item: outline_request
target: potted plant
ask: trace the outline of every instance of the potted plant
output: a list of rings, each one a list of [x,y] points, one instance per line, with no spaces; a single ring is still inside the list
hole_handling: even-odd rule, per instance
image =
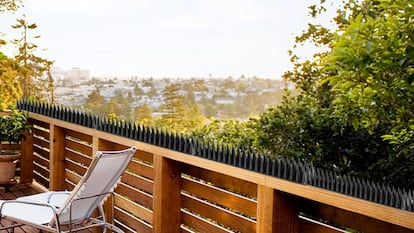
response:
[[[6,185],[14,182],[14,179],[16,167],[16,162],[20,156],[20,154],[18,151],[8,150],[3,150],[3,144],[7,143],[11,144],[14,143],[18,144],[21,140],[25,139],[26,133],[31,133],[31,127],[27,124],[28,114],[24,112],[13,109],[5,114],[4,113],[0,115],[0,185]]]

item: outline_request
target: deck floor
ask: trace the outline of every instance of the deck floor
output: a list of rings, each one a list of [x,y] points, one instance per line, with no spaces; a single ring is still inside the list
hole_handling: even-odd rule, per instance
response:
[[[10,189],[6,191],[5,187],[0,187],[0,200],[13,200],[19,197],[40,193],[48,190],[45,189],[45,188],[40,185],[36,183],[31,183],[33,184],[17,184],[8,188]],[[14,233],[37,233],[40,231],[30,227],[25,226],[20,228],[15,228]],[[4,220],[3,219],[0,224],[5,225],[10,224]],[[4,230],[0,232],[1,233],[5,233],[8,231]],[[83,231],[78,231],[81,232],[91,232],[87,230]]]

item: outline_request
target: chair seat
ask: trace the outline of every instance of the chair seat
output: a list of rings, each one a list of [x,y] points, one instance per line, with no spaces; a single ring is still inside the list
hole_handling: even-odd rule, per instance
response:
[[[38,205],[34,205],[30,203],[12,202],[8,201],[7,205],[4,205],[2,211],[2,216],[7,216],[9,219],[14,218],[19,219],[23,219],[29,222],[41,225],[48,224],[52,220],[54,215],[53,211],[50,207]],[[0,206],[1,204],[5,201],[0,201]]]

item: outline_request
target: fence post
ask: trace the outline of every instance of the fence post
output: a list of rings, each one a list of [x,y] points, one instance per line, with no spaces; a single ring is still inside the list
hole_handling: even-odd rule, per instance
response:
[[[173,233],[180,232],[181,218],[181,166],[179,162],[165,158],[160,155],[154,155],[155,176],[154,183],[154,192],[153,196],[154,200],[153,215],[153,232],[158,233]]]
[[[51,124],[50,127],[50,165],[49,190],[65,190],[65,129]]]
[[[34,170],[33,163],[33,135],[31,134],[26,133],[25,138],[26,139],[21,141],[21,147],[20,168],[20,183],[32,183],[33,181],[33,168]],[[32,122],[28,119],[28,123],[31,127],[33,126]]]
[[[256,232],[261,233],[272,233],[273,231],[274,226],[273,222],[274,208],[274,189],[262,185],[258,185],[257,200],[257,223]]]

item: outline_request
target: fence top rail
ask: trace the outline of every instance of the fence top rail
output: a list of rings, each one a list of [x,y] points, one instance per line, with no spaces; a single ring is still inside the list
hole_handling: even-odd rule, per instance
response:
[[[96,130],[116,135],[171,150],[225,164],[277,178],[297,183],[316,187],[387,206],[411,212],[414,212],[414,195],[413,190],[407,190],[355,177],[341,175],[334,172],[323,169],[317,168],[311,164],[291,159],[283,158],[273,158],[255,153],[224,145],[219,145],[212,142],[207,142],[195,139],[186,135],[175,133],[162,129],[140,125],[134,123],[121,120],[114,120],[107,117],[102,117],[85,113],[81,111],[42,102],[34,102],[26,100],[22,100],[17,103],[18,109],[41,115]]]

